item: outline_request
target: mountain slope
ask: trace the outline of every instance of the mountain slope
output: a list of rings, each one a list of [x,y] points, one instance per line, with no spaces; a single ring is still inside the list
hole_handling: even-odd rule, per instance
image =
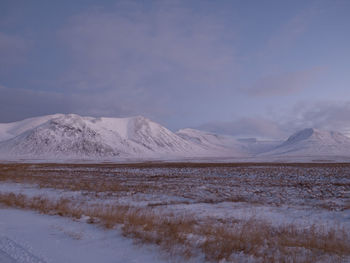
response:
[[[204,148],[208,150],[216,152],[216,156],[225,157],[245,157],[249,156],[249,153],[242,143],[241,143],[232,137],[224,135],[220,135],[208,132],[194,129],[187,128],[179,130],[176,134],[185,140],[190,141],[194,143],[200,147]]]
[[[22,133],[26,131],[34,128],[46,122],[51,119],[61,117],[65,115],[61,114],[56,114],[54,115],[48,115],[39,117],[29,118],[21,121],[9,123],[0,123],[0,141],[2,141],[10,139],[17,136]]]
[[[221,135],[193,129],[184,129],[174,133],[161,125],[141,116],[126,118],[101,118],[83,117],[73,114],[57,114],[27,119],[19,122],[0,124],[0,159],[104,159],[150,159],[155,158],[167,159],[200,158],[248,158],[252,161],[267,157],[284,157],[341,156],[350,157],[350,139],[338,132],[331,132],[314,129],[306,129],[296,133],[283,142],[273,141],[237,140],[230,136]]]
[[[51,158],[68,158],[72,157],[76,158],[133,157],[143,158],[152,157],[182,157],[211,154],[208,150],[190,141],[187,141],[164,127],[141,116],[129,118],[100,118],[82,117],[74,114],[64,115],[59,114],[41,117],[10,124],[3,125],[0,129],[0,134],[4,134],[7,140],[0,142],[0,156],[7,156],[28,157],[42,158],[46,159]]]
[[[324,131],[312,128],[308,128],[298,132],[289,137],[286,141],[276,147],[272,150],[268,152],[264,153],[264,155],[293,156],[350,156],[350,138],[349,138],[338,132],[330,131]]]
[[[218,155],[228,157],[250,157],[263,152],[270,150],[280,143],[280,141],[260,141],[254,138],[246,139],[235,139],[234,137],[227,135],[221,135],[213,133],[192,129],[185,129],[179,130],[176,134],[185,139],[185,140],[189,140],[208,149],[215,149],[219,152]]]

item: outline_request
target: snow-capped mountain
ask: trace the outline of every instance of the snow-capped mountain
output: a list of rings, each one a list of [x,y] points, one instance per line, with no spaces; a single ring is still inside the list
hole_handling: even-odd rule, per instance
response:
[[[194,143],[186,140],[162,126],[141,116],[126,118],[99,118],[83,117],[73,114],[66,115],[58,114],[24,120],[16,123],[4,124],[0,125],[0,136],[3,140],[0,143],[0,156],[10,156],[44,158],[67,158],[71,157],[80,158],[111,157],[137,157],[141,158],[148,157],[174,157],[178,156],[183,157],[206,156],[211,154],[209,150]]]
[[[285,141],[281,144],[276,147],[272,150],[264,153],[264,155],[287,156],[350,156],[350,138],[338,132],[330,131],[326,131],[310,128],[308,128],[295,133],[291,136]]]
[[[126,118],[101,118],[83,117],[73,114],[57,114],[33,118],[17,122],[0,124],[0,159],[71,159],[119,159],[128,158],[145,159],[160,158],[164,159],[199,158],[250,158],[249,160],[264,158],[268,156],[292,158],[292,157],[329,156],[341,156],[350,157],[350,139],[338,132],[331,132],[314,129],[306,129],[296,133],[283,142],[275,141],[237,140],[230,136],[221,135],[193,129],[182,129],[175,133],[169,130],[161,125],[141,116]]]

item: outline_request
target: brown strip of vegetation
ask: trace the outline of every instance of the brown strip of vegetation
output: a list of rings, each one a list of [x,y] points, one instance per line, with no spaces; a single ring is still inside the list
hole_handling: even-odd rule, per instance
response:
[[[349,199],[350,187],[350,165],[340,164],[298,164],[298,166],[279,164],[275,166],[268,164],[262,166],[247,164],[203,164],[187,164],[191,167],[181,167],[177,164],[152,164],[100,164],[96,165],[82,164],[0,164],[0,181],[35,185],[41,188],[51,188],[69,191],[81,191],[88,195],[102,196],[107,197],[132,196],[136,194],[166,195],[179,197],[189,202],[196,203],[242,202],[275,205],[308,205],[330,210],[342,210],[349,209],[345,202]],[[170,168],[165,168],[164,165],[169,165]]]
[[[23,163],[25,162],[17,163],[0,163],[0,169],[6,169],[6,167],[12,167],[16,166],[21,169],[25,168],[38,167],[47,168],[56,167],[76,169],[80,167],[89,168],[107,168],[111,169],[124,168],[198,168],[233,167],[233,168],[240,167],[293,167],[310,168],[325,167],[329,168],[336,167],[345,167],[350,168],[350,162],[344,162],[340,163],[334,162],[314,162],[306,163],[308,162],[296,163],[268,162],[235,162],[237,163],[229,162],[169,162],[158,162],[153,162],[124,163],[55,163]]]

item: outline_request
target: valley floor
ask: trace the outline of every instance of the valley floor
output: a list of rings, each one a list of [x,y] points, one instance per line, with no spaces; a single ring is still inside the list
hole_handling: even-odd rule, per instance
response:
[[[350,262],[350,164],[291,164],[255,163],[233,164],[174,163],[108,164],[14,164],[0,164],[0,262],[10,263],[37,262],[226,262]]]

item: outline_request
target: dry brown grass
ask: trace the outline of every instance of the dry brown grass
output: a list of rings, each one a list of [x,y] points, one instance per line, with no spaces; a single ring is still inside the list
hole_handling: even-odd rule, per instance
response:
[[[233,255],[240,253],[253,257],[259,262],[316,262],[325,257],[332,262],[342,262],[344,256],[350,256],[350,237],[348,232],[343,229],[333,228],[328,229],[316,226],[309,228],[299,228],[294,225],[274,226],[261,220],[253,219],[246,221],[223,221],[197,220],[191,215],[179,217],[172,214],[163,214],[152,208],[136,208],[127,206],[82,204],[66,199],[61,199],[54,201],[41,197],[28,197],[11,193],[9,194],[0,194],[0,203],[8,206],[35,210],[45,214],[53,214],[76,218],[80,218],[83,214],[90,217],[89,223],[98,223],[107,228],[112,228],[120,224],[123,235],[131,237],[142,243],[156,244],[173,256],[179,253],[185,258],[193,256],[199,252],[203,253],[208,261],[217,262],[223,259],[232,260]]]
[[[333,262],[342,262],[342,257],[350,255],[350,236],[342,229],[322,229],[315,226],[310,229],[297,229],[294,225],[289,225],[274,227],[264,221],[252,220],[237,222],[232,225],[216,225],[206,222],[197,223],[193,218],[185,218],[177,219],[161,218],[155,215],[140,215],[136,214],[130,222],[125,222],[123,229],[124,235],[132,237],[146,243],[154,243],[159,245],[171,254],[174,248],[182,247],[182,254],[188,257],[192,256],[193,252],[200,251],[205,255],[206,260],[213,262],[218,262],[223,259],[230,261],[233,254],[243,253],[263,262],[316,262],[323,257],[327,257]],[[177,249],[174,253],[178,253]]]
[[[74,206],[71,200],[65,198],[61,198],[57,201],[53,201],[42,196],[28,197],[22,194],[7,193],[9,194],[0,194],[0,203],[1,203],[9,207],[13,207],[34,210],[44,214],[56,214],[61,216],[65,216],[77,218],[80,218],[82,214],[82,209],[79,208],[79,206]]]

